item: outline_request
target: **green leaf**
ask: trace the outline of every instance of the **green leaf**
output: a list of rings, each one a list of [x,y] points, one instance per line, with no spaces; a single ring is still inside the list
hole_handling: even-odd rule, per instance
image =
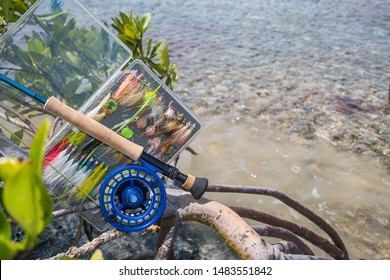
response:
[[[5,187],[3,193],[3,199],[4,207],[10,215],[23,229],[28,237],[29,243],[25,246],[30,247],[37,237],[47,225],[50,221],[53,207],[51,200],[46,188],[42,182],[42,166],[44,154],[44,149],[47,137],[50,127],[50,120],[44,120],[38,130],[31,146],[30,155],[31,161],[20,163],[21,168],[5,181]]]
[[[51,59],[51,52],[50,48],[44,46],[44,45],[39,39],[35,38],[34,39],[30,39],[28,42],[28,47],[26,52],[31,56],[31,60],[34,61],[38,61],[41,63],[46,59]]]
[[[49,119],[44,119],[39,128],[33,140],[30,151],[30,157],[32,164],[40,178],[41,178],[42,172],[42,167],[46,142],[49,134],[51,123]]]
[[[157,64],[153,62],[150,59],[148,62],[149,67],[154,70],[158,72],[161,76],[162,75],[165,73],[165,69],[163,65],[161,63]]]
[[[111,24],[112,27],[120,33],[124,33],[123,25],[119,19],[117,18],[112,18],[113,24]]]
[[[67,31],[68,29],[67,33],[68,33],[72,30],[76,30],[78,29],[77,24],[77,20],[75,18],[71,18],[67,24],[66,25]],[[82,30],[81,28],[80,31]]]
[[[8,260],[12,259],[16,252],[15,248],[10,240],[5,238],[4,236],[0,236],[0,259],[3,260]]]
[[[167,76],[166,81],[165,79],[165,84],[171,88],[169,89],[173,89],[173,84],[172,80],[170,76]]]
[[[32,163],[26,162],[16,174],[5,182],[5,187],[3,193],[3,198],[4,206],[10,215],[23,229],[33,243],[49,222],[52,209],[50,198],[46,190],[36,172]],[[32,247],[34,244],[28,244],[27,247]]]
[[[39,20],[46,22],[50,22],[63,15],[69,14],[69,12],[67,11],[61,11],[63,12],[52,14],[54,15],[44,16],[39,17],[38,16]]]
[[[64,30],[64,25],[56,21],[55,21],[53,26],[52,33],[54,38],[58,40],[61,40],[63,36]]]
[[[112,51],[110,56],[110,60],[113,61],[115,61],[117,59],[119,51],[118,46],[117,44],[113,43],[112,46]]]
[[[39,39],[36,38],[32,38],[28,41],[27,46],[29,51],[37,53],[43,53],[45,49],[45,48],[43,44]]]
[[[15,1],[15,0],[13,1],[15,6],[14,7],[15,11],[17,11],[20,15],[24,14],[27,10],[28,8],[27,3],[33,4],[32,3],[36,1],[30,0],[21,0]]]
[[[100,33],[102,45],[103,53],[105,55],[110,52],[110,39],[107,33],[104,29],[101,29]]]
[[[160,54],[163,49],[165,44],[165,40],[160,40],[153,48],[149,57],[149,59],[151,59],[155,57],[155,56]]]
[[[151,22],[151,15],[152,14],[148,13],[144,15],[141,20],[142,29],[142,33],[146,33],[145,32],[148,28]]]
[[[134,39],[133,40],[138,38],[140,33],[139,32],[133,25],[129,24],[125,24],[124,27],[124,32],[130,39]]]
[[[35,70],[31,66],[30,60],[28,56],[22,49],[17,46],[13,44],[9,47],[12,47],[12,52],[14,53],[16,64],[16,66],[18,62],[23,64],[29,70]]]
[[[126,24],[131,24],[132,22],[132,12],[131,10],[129,18],[126,14],[122,13],[124,12],[119,12],[121,18],[123,23],[125,24],[128,23]]]
[[[73,53],[69,51],[65,51],[63,57],[65,61],[76,68],[78,68],[82,66],[82,62],[79,58],[78,56],[77,56]]]
[[[177,66],[178,65],[175,64],[171,65],[169,70],[169,74],[171,77],[173,81],[177,81],[179,78],[178,74],[177,73]]]
[[[6,239],[10,239],[11,237],[11,228],[7,220],[7,218],[5,214],[1,211],[0,212],[0,236],[4,237]]]
[[[87,44],[92,44],[93,47],[97,50],[101,51],[102,44],[101,40],[102,40],[99,30],[96,27],[92,26],[90,31],[88,32],[86,32],[85,37],[87,41]]]
[[[169,69],[170,61],[170,59],[168,51],[168,44],[165,44],[165,46],[163,50],[160,54],[160,58],[161,62],[167,70]]]
[[[28,234],[37,235],[36,224],[35,225],[38,208],[35,208],[37,193],[37,188],[33,186],[36,180],[32,179],[34,173],[31,164],[24,162],[19,170],[14,175],[5,181],[5,187],[3,191],[3,202],[4,206],[13,219],[19,223],[26,232]]]
[[[9,22],[9,13],[10,1],[8,0],[2,0],[2,9],[4,17],[4,20],[7,22]]]
[[[63,93],[65,96],[68,95],[72,96],[77,90],[81,84],[82,82],[82,81],[81,77],[78,77],[72,80],[68,83],[67,84],[65,89]]]
[[[16,132],[11,135],[10,139],[15,145],[19,145],[21,142],[23,137],[24,131],[22,130],[20,130]]]
[[[139,32],[143,34],[147,30],[149,26],[151,21],[151,17],[150,13],[146,13],[140,20],[138,16],[135,19],[134,17],[134,21]]]
[[[149,38],[148,42],[146,55],[148,58],[151,50],[152,42],[154,40],[150,39]]]

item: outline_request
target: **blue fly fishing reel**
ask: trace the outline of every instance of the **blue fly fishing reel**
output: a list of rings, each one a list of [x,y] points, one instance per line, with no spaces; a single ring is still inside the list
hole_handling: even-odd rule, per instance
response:
[[[104,217],[113,227],[126,232],[140,231],[149,227],[158,221],[164,212],[166,204],[166,193],[164,185],[161,179],[154,170],[148,167],[135,164],[121,166],[112,171],[104,180],[101,185],[100,192],[100,205],[101,211]]]
[[[183,174],[175,167],[165,163],[144,152],[143,151],[138,160],[142,165],[135,164],[125,165],[119,167],[110,172],[101,184],[99,201],[101,211],[107,222],[117,229],[128,232],[140,231],[149,227],[158,221],[164,212],[166,204],[166,194],[165,187],[161,179],[156,173],[164,175],[183,184],[181,188],[191,193],[195,199],[200,199],[206,190],[208,185],[208,180],[205,178],[201,178],[188,174]]]

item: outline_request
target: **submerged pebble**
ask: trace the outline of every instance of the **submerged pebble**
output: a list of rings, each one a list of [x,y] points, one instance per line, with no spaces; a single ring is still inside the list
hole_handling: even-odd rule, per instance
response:
[[[293,173],[298,174],[299,173],[301,168],[299,166],[295,165],[294,164],[291,168],[291,170]]]

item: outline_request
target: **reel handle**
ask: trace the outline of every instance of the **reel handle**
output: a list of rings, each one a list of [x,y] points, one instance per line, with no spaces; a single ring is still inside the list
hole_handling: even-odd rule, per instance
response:
[[[167,164],[157,159],[143,151],[143,147],[132,142],[121,136],[102,124],[73,109],[54,97],[49,97],[44,106],[44,110],[51,113],[68,122],[92,137],[100,141],[136,161],[140,160],[141,161],[148,164],[156,169],[163,174],[174,180],[177,180],[183,184],[183,189],[190,191],[194,198],[197,199],[201,198],[208,186],[208,180],[205,178],[197,178],[191,174],[186,175],[180,172],[177,168]]]

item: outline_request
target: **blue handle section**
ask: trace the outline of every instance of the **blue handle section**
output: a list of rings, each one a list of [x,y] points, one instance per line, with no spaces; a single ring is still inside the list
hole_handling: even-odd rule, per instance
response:
[[[47,99],[31,90],[27,88],[13,80],[9,78],[3,74],[0,73],[0,80],[6,83],[12,87],[19,90],[20,91],[36,100],[37,101],[43,104],[45,104],[47,100]]]

